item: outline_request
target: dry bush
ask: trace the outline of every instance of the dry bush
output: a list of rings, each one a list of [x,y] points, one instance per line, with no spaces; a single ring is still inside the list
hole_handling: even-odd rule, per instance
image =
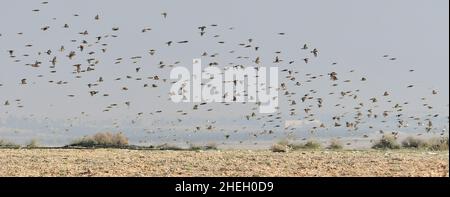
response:
[[[390,134],[386,134],[382,136],[382,137],[379,141],[375,142],[373,146],[371,147],[374,149],[400,149],[401,146],[400,145],[397,141],[394,135]]]
[[[175,145],[171,145],[166,143],[167,144],[164,144],[156,146],[156,149],[159,150],[182,150],[184,149]]]
[[[329,144],[328,149],[336,150],[340,150],[344,148],[343,147],[342,142],[337,139],[332,139],[330,142],[330,146]]]
[[[449,138],[447,137],[443,137],[445,138],[433,138],[428,141],[428,150],[435,151],[444,151],[449,150]]]
[[[215,143],[211,143],[213,142],[206,144],[204,147],[205,150],[218,150],[218,145]]]
[[[274,144],[273,146],[272,144],[271,151],[274,152],[279,153],[284,152],[288,152],[289,148],[288,146],[280,144]]]
[[[421,149],[433,151],[444,151],[449,149],[449,144],[448,137],[440,138],[432,138],[428,140],[424,140],[412,137],[408,137],[402,142],[402,146],[405,148]]]
[[[428,143],[422,139],[416,138],[409,136],[411,137],[408,137],[404,140],[402,142],[402,147],[405,148],[421,149],[425,149],[429,147]]]
[[[12,149],[16,149],[20,148],[20,145],[18,145],[14,143],[7,140],[0,139],[0,148]]]
[[[71,144],[71,146],[92,147],[123,147],[128,146],[128,138],[124,135],[122,133],[118,133],[114,134],[109,132],[105,132],[101,133],[98,133],[92,136],[86,136],[78,140]]]
[[[201,146],[196,145],[192,144],[190,145],[189,150],[195,151],[206,150],[218,150],[217,145],[218,144],[212,143],[208,143],[207,145]]]
[[[291,143],[287,145],[288,149],[296,151],[295,150],[305,149],[304,148],[304,144],[298,143]]]
[[[33,149],[33,148],[37,148],[39,147],[39,143],[37,139],[34,139],[30,140],[30,141],[26,146],[26,148]]]
[[[310,140],[303,144],[299,144],[289,143],[290,142],[286,140],[282,140],[277,143],[273,145],[272,144],[271,151],[274,152],[287,152],[290,150],[294,150],[309,149],[313,150],[317,149],[321,149],[322,146],[320,142],[314,140]]]
[[[308,141],[303,145],[303,149],[321,149],[322,146],[320,142],[314,140],[310,140]]]

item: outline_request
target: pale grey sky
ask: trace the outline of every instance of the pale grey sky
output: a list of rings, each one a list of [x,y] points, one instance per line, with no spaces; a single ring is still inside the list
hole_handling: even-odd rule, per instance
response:
[[[169,130],[192,130],[197,126],[205,127],[216,120],[215,133],[220,133],[211,140],[223,141],[222,133],[231,133],[235,130],[276,130],[282,137],[287,131],[272,126],[283,124],[284,120],[296,119],[301,120],[305,115],[302,110],[315,102],[296,106],[298,115],[290,117],[286,98],[280,93],[280,119],[261,129],[266,119],[246,121],[246,115],[251,114],[254,104],[235,104],[225,107],[220,104],[210,104],[195,112],[191,111],[193,104],[175,104],[168,101],[169,84],[145,79],[156,74],[167,79],[171,68],[158,69],[160,60],[169,65],[179,61],[180,65],[191,67],[192,58],[199,58],[202,53],[219,54],[216,58],[202,58],[203,62],[219,62],[221,68],[231,63],[253,66],[251,60],[260,55],[263,66],[277,66],[298,71],[296,79],[302,82],[308,80],[304,74],[325,75],[333,71],[339,73],[340,85],[335,89],[326,77],[304,85],[298,88],[289,85],[296,101],[313,89],[319,92],[313,96],[324,98],[324,108],[313,111],[317,119],[330,125],[332,116],[345,114],[351,119],[355,112],[354,108],[360,102],[364,102],[367,109],[374,106],[368,100],[373,97],[380,99],[378,111],[391,110],[395,103],[409,102],[404,111],[405,117],[414,116],[425,118],[430,114],[438,114],[436,130],[448,127],[449,69],[449,51],[448,0],[284,0],[280,1],[260,0],[198,0],[186,1],[180,0],[158,1],[136,0],[122,1],[100,0],[65,0],[51,1],[45,6],[34,0],[2,0],[0,10],[0,85],[0,103],[11,102],[10,106],[0,106],[0,138],[19,136],[30,138],[48,135],[50,129],[54,138],[47,143],[64,143],[68,136],[79,136],[104,130],[121,130],[133,135],[151,137],[144,129],[155,131],[159,128],[167,140],[177,138],[182,141],[186,137],[173,137]],[[94,57],[100,61],[95,71],[81,74],[82,78],[75,78],[73,64],[84,64],[89,57]],[[396,118],[392,116],[384,126],[379,120],[366,123],[363,129],[367,132],[375,132],[381,129],[395,129]],[[113,33],[117,38],[103,38],[100,43],[108,43],[107,47],[96,45],[87,48],[84,54],[79,53],[77,47],[83,39],[93,44],[96,36],[102,36]],[[359,100],[339,100],[339,95],[329,96],[330,92],[350,91],[360,89]],[[302,59],[312,55],[300,49],[304,43],[320,50],[319,58],[311,58],[310,64],[303,64]],[[95,83],[100,76],[106,81],[93,89],[100,92],[98,96],[90,97],[87,83]],[[252,45],[261,47],[258,52],[240,47],[238,43],[245,43],[250,37],[254,40]],[[277,65],[272,63],[277,51],[283,51],[279,56],[287,62]],[[189,40],[189,44],[175,44],[171,48],[164,45],[168,41],[176,41]],[[38,60],[44,62],[39,69],[23,65]],[[52,56],[58,56],[58,63],[55,69],[49,69]],[[101,111],[114,102],[119,106],[106,114]],[[308,129],[300,128],[294,132],[296,136],[308,135]],[[388,103],[382,96],[385,91],[390,91],[392,103]],[[206,35],[202,38],[197,27],[207,25]],[[72,50],[79,54],[71,61],[65,56]],[[48,80],[67,81],[67,85],[49,84]],[[142,88],[144,83],[156,83],[159,88]],[[129,58],[134,56],[144,57],[135,64]],[[14,49],[17,59],[10,58],[8,51]],[[392,62],[382,56],[386,54],[398,59]],[[19,83],[22,78],[27,78],[28,83],[25,87]],[[149,49],[157,49],[155,56],[148,55]],[[87,37],[77,34],[86,30],[90,33]],[[189,112],[189,116],[181,116],[178,110]],[[379,126],[371,131],[366,127],[371,124]],[[58,50],[62,44],[67,50],[61,54]],[[116,58],[123,58],[122,64],[114,64]],[[424,107],[424,102],[434,107],[431,111]],[[168,12],[167,20],[162,18],[161,12]],[[51,56],[44,54],[49,48],[54,52]],[[147,27],[153,30],[142,34],[142,29]],[[362,83],[358,80],[365,76],[369,81]],[[251,59],[236,59],[237,56],[247,56]],[[112,27],[120,27],[120,31],[112,32]],[[161,114],[149,114],[158,110],[164,110]],[[124,101],[131,101],[131,107],[125,106]],[[95,55],[89,56],[87,51],[96,51]],[[40,29],[45,26],[51,27],[45,32]],[[136,67],[143,68],[139,73],[134,72]],[[335,107],[338,102],[347,109]],[[108,48],[106,53],[101,53],[100,48]],[[432,90],[438,90],[438,95],[431,95]],[[125,92],[120,89],[125,86],[130,89]],[[286,64],[291,60],[296,60],[293,65]],[[101,20],[93,20],[98,13]],[[143,116],[136,118],[139,112],[144,112]],[[292,85],[286,78],[281,81]],[[67,23],[71,28],[61,28]],[[415,88],[405,88],[413,83]],[[36,14],[32,9],[41,9]],[[198,134],[188,133],[195,138]],[[139,76],[145,80],[136,81]],[[279,32],[287,33],[280,37]],[[353,82],[342,83],[347,79]],[[115,81],[119,76],[123,80]]]

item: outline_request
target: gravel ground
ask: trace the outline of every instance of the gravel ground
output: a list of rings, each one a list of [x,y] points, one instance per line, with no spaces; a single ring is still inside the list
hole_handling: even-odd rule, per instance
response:
[[[405,151],[321,151],[299,151],[287,153],[273,153],[269,151],[238,151],[234,150],[226,151],[152,151],[108,149],[84,150],[51,150],[35,149],[31,150],[23,149],[12,150],[6,149],[0,149],[0,176],[99,176],[139,176],[156,176],[160,177],[171,176],[293,176],[328,176],[418,176],[449,177],[449,152]]]

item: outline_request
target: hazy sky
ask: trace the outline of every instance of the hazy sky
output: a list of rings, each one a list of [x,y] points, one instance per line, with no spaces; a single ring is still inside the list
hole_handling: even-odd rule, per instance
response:
[[[252,113],[253,104],[233,104],[226,107],[221,104],[210,104],[195,112],[191,111],[193,104],[175,104],[168,101],[169,83],[146,79],[157,74],[163,79],[169,78],[170,67],[159,68],[159,62],[169,65],[179,61],[179,65],[191,68],[192,59],[200,57],[202,53],[218,54],[215,58],[202,57],[204,63],[219,62],[219,67],[225,67],[230,63],[254,66],[253,59],[261,56],[263,66],[278,66],[282,69],[293,69],[299,72],[295,78],[302,83],[309,79],[304,74],[319,75],[336,71],[340,79],[339,87],[333,87],[326,76],[296,89],[282,72],[279,80],[289,84],[297,102],[310,90],[317,90],[315,97],[322,97],[326,103],[323,108],[314,112],[317,120],[331,124],[331,117],[337,114],[355,113],[353,108],[363,101],[368,109],[376,104],[370,104],[369,99],[376,96],[380,101],[380,111],[391,110],[395,103],[410,102],[405,108],[405,117],[417,116],[422,118],[429,114],[439,114],[439,128],[448,128],[449,68],[449,18],[448,1],[444,0],[274,0],[226,0],[167,0],[163,1],[139,0],[118,1],[104,0],[66,0],[50,1],[46,6],[35,0],[1,0],[0,15],[0,105],[9,100],[10,106],[0,106],[0,137],[33,136],[47,135],[51,131],[55,139],[71,136],[78,136],[104,130],[119,130],[146,137],[145,129],[152,131],[160,129],[169,140],[173,140],[167,130],[192,130],[197,126],[205,127],[215,121],[215,133],[223,133],[259,129],[267,118],[260,121],[246,121],[246,116]],[[287,99],[280,92],[280,119],[266,128],[285,133],[274,125],[284,124],[284,120],[302,120],[305,115],[303,111],[307,104],[297,106],[298,115],[290,117]],[[91,57],[100,60],[94,71],[80,74],[81,78],[75,78],[73,64],[87,65],[86,60]],[[352,91],[360,89],[358,101],[340,100],[338,95],[330,96],[330,92]],[[304,43],[319,50],[319,57],[315,58],[307,51],[300,50]],[[252,45],[261,47],[259,51],[242,48],[239,43],[247,43],[249,38],[253,39]],[[101,42],[109,46],[94,44],[96,36],[117,35],[117,38],[102,38]],[[87,46],[83,55],[77,48],[83,39],[93,46]],[[168,48],[165,42],[189,40],[189,44],[176,44]],[[106,81],[89,90],[87,83],[96,83],[100,76]],[[285,62],[273,65],[276,51],[282,51],[279,55]],[[58,56],[58,62],[55,69],[49,68],[52,57]],[[390,91],[392,103],[388,103],[382,96],[385,91]],[[24,64],[42,61],[41,67],[35,69]],[[201,37],[197,27],[207,25],[206,35]],[[78,52],[77,56],[71,61],[66,56],[72,50]],[[49,80],[69,82],[65,85],[48,84]],[[119,104],[109,112],[102,112],[109,104]],[[145,83],[158,85],[158,88],[142,88]],[[398,59],[394,62],[382,57],[387,54]],[[92,97],[88,94],[90,90],[99,91],[99,95]],[[12,48],[17,58],[10,58],[8,52]],[[134,64],[130,58],[135,56],[143,56]],[[301,61],[305,57],[312,59],[308,65]],[[424,103],[434,106],[432,110],[425,109]],[[187,116],[179,115],[178,110],[189,112]],[[147,52],[151,49],[157,49],[153,57]],[[67,49],[62,53],[58,51],[62,44]],[[19,83],[25,77],[28,83],[24,86]],[[161,16],[162,11],[168,13],[167,20]],[[77,34],[86,30],[90,33],[86,36]],[[439,94],[435,96],[431,95],[432,90],[438,90]],[[52,55],[44,54],[49,48],[53,51]],[[117,58],[123,58],[120,64],[114,64]],[[51,27],[45,32],[40,29],[45,26]],[[347,109],[335,107],[338,102]],[[145,33],[140,32],[145,28],[153,29]],[[361,77],[366,77],[368,82],[360,82]],[[113,32],[112,27],[120,27],[119,31]],[[131,102],[130,108],[125,105],[126,100]],[[139,74],[134,70],[138,67],[142,68]],[[88,55],[88,51],[96,51],[94,55]],[[250,59],[236,59],[239,55]],[[101,52],[101,48],[108,48],[106,53]],[[150,114],[162,109],[161,114]],[[67,23],[71,28],[61,28]],[[93,20],[98,13],[100,20]],[[40,13],[31,11],[40,8]],[[351,79],[351,84],[342,82]],[[394,117],[387,122],[396,122]],[[309,133],[300,129],[298,133]],[[286,62],[295,61],[291,66]],[[405,88],[413,84],[415,88]],[[126,86],[128,91],[120,90]],[[287,35],[280,36],[281,31]],[[69,98],[70,93],[76,97]],[[120,77],[121,81],[113,80]]]

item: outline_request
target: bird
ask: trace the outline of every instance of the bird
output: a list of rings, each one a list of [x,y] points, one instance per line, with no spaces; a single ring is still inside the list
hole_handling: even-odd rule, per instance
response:
[[[260,64],[260,57],[257,57],[255,60],[256,65],[257,64]]]
[[[76,67],[75,68],[77,73],[80,73],[81,71],[81,64],[76,64],[72,66]]]
[[[71,51],[68,56],[67,54],[67,56],[70,60],[74,59],[72,58],[77,54],[73,51]]]
[[[153,30],[150,28],[144,28],[140,31],[143,33]]]
[[[315,48],[310,52],[313,53],[316,58],[318,55],[318,50]]]
[[[53,66],[55,66],[57,62],[57,58],[55,55],[50,62],[51,62]]]
[[[49,26],[45,26],[41,28],[42,31],[46,31],[51,27]]]
[[[204,32],[205,31],[207,27],[205,26],[201,26],[197,28],[202,32]]]
[[[308,45],[306,44],[304,44],[302,48],[302,50],[307,50],[308,49]]]

